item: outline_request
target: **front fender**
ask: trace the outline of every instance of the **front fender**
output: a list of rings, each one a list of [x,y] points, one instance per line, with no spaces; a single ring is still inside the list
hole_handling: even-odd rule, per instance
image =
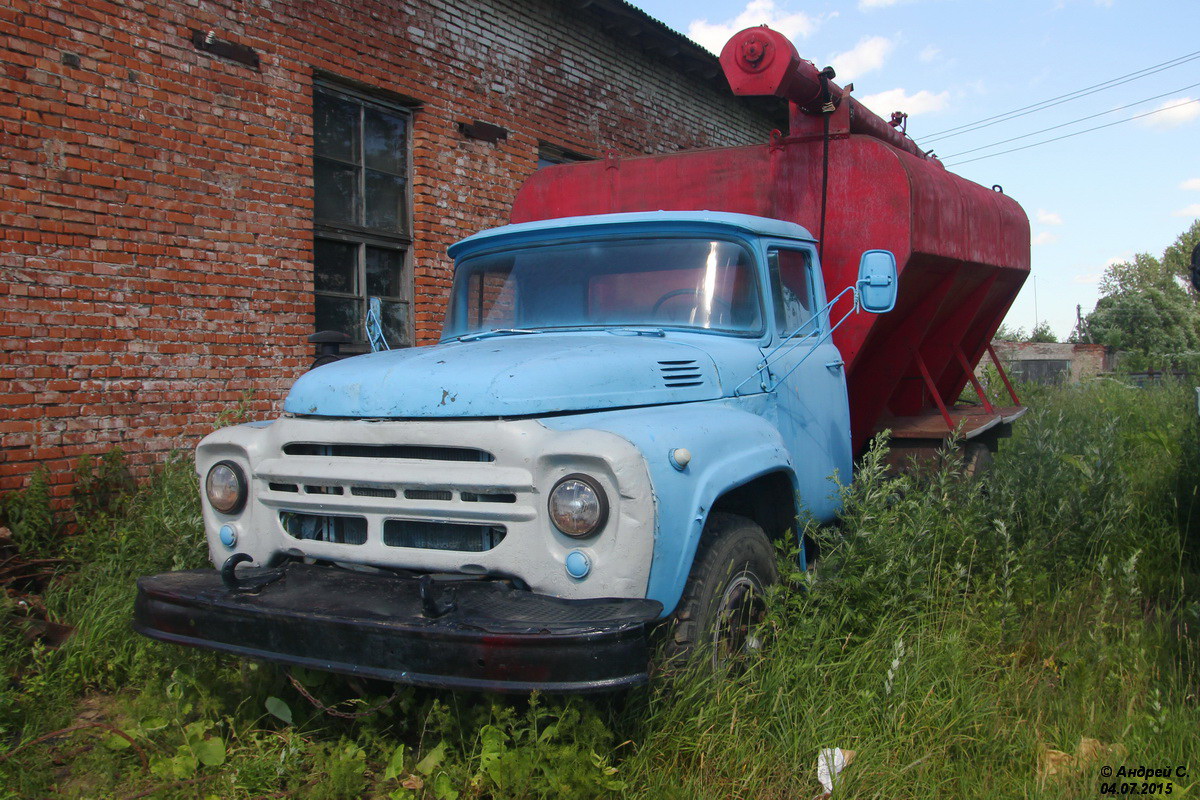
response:
[[[554,418],[542,421],[548,427],[604,429],[621,436],[639,448],[646,458],[654,489],[656,505],[655,545],[646,597],[662,602],[665,616],[673,611],[681,597],[707,517],[715,501],[724,493],[765,474],[783,471],[796,489],[795,469],[778,429],[766,418],[770,396],[761,395],[718,401]],[[669,457],[672,450],[683,447],[692,452],[692,459],[684,470],[675,469]],[[795,490],[790,498],[780,498],[796,504]]]

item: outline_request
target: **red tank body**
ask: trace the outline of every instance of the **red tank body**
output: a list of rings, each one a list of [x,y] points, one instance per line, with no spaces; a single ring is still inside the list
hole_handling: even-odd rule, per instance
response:
[[[522,188],[513,207],[512,222],[601,213],[664,210],[706,210],[752,214],[800,223],[818,237],[827,292],[831,297],[856,279],[860,254],[869,248],[893,251],[899,266],[899,295],[895,310],[884,315],[853,315],[834,335],[845,360],[854,445],[858,450],[878,428],[906,429],[916,439],[938,419],[942,434],[968,415],[974,428],[1012,418],[1014,409],[974,410],[965,415],[951,409],[1030,272],[1030,236],[1027,215],[1013,199],[949,172],[904,135],[852,99],[797,54],[785,37],[764,27],[745,30],[728,43],[720,59],[735,93],[776,94],[791,100],[791,132],[761,145],[604,160],[551,167],[534,174]],[[849,300],[831,313],[836,320],[849,308]]]

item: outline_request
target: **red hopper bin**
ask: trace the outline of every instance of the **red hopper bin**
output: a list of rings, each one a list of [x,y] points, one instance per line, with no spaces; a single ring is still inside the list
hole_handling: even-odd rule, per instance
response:
[[[859,450],[876,430],[887,427],[900,439],[942,439],[956,426],[969,438],[1015,418],[1023,411],[1012,393],[1013,406],[954,405],[1030,271],[1029,220],[1020,206],[997,187],[986,188],[951,173],[898,129],[869,111],[797,53],[786,37],[763,26],[734,35],[721,54],[722,65],[734,93],[776,95],[790,100],[790,131],[760,145],[603,160],[547,168],[530,177],[519,194],[512,213],[512,222],[601,213],[664,210],[707,210],[751,214],[799,223],[817,235],[829,297],[855,281],[860,253],[875,248],[893,251],[899,266],[899,297],[895,310],[884,315],[858,314],[847,321],[834,335],[846,362],[854,447]],[[832,310],[835,320],[849,307],[845,307]]]

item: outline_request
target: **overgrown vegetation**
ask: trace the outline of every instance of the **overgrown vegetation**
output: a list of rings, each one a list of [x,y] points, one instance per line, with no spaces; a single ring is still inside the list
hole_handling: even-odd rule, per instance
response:
[[[598,797],[795,798],[816,795],[815,764],[818,749],[831,746],[857,751],[835,797],[1095,797],[1103,759],[1047,773],[1051,750],[1081,757],[1080,739],[1098,739],[1110,764],[1200,768],[1197,643],[1200,621],[1194,554],[1200,451],[1192,389],[1176,385],[1134,390],[1110,380],[1085,386],[1034,390],[1025,416],[983,480],[963,479],[953,467],[925,477],[889,477],[876,450],[867,457],[847,498],[842,526],[808,530],[824,553],[815,574],[793,574],[772,598],[766,650],[727,674],[693,672],[618,698],[505,698],[403,689],[384,709],[353,721],[321,715],[273,668],[148,642],[129,631],[128,618],[136,575],[204,563],[194,475],[186,459],[170,463],[152,484],[67,542],[71,566],[44,595],[51,616],[77,629],[61,648],[32,645],[11,625],[0,636],[0,798],[103,797],[491,798]],[[343,710],[366,710],[392,692],[390,687],[300,672],[306,691]],[[40,508],[35,486],[3,508]],[[1200,794],[1193,777],[1174,784],[1173,796]],[[41,741],[47,733],[91,725]]]
[[[1138,253],[1128,261],[1116,262],[1107,266],[1100,284],[1101,295],[1094,310],[1083,319],[1071,337],[1072,341],[1104,344],[1125,352],[1124,366],[1131,370],[1196,370],[1200,365],[1200,294],[1191,284],[1191,252],[1200,242],[1200,220],[1196,220],[1159,257],[1146,253]]]

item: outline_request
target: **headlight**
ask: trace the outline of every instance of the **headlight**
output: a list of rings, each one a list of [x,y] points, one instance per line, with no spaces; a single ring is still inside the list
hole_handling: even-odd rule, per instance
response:
[[[608,516],[608,501],[600,484],[590,477],[575,473],[564,478],[557,483],[549,495],[548,508],[551,520],[561,532],[570,536],[582,538],[594,534],[603,528]]]
[[[205,487],[207,498],[215,509],[224,514],[236,514],[245,506],[247,495],[247,482],[242,469],[232,461],[221,461],[211,468],[206,478]]]

